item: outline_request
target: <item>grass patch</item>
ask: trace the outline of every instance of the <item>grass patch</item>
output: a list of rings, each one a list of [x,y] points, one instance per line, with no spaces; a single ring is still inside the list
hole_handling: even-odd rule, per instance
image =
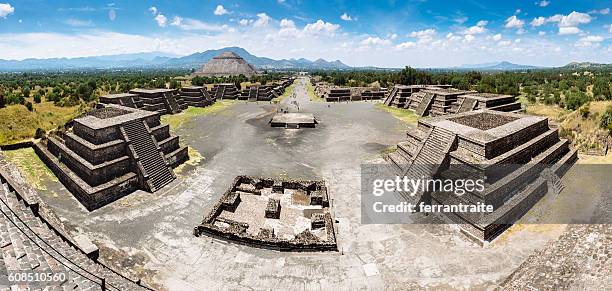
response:
[[[528,114],[548,117],[549,119],[557,122],[561,121],[566,114],[571,112],[556,105],[547,105],[539,103],[534,104],[530,104],[526,106],[526,113]]]
[[[171,130],[175,130],[179,128],[186,122],[197,116],[201,116],[205,115],[216,114],[226,109],[237,102],[234,100],[218,100],[213,104],[209,106],[205,107],[189,107],[185,110],[180,113],[171,115],[163,115],[161,118],[161,122],[169,125]]]
[[[44,181],[50,180],[53,181],[58,181],[56,177],[38,156],[32,148],[17,149],[19,150],[4,151],[4,153],[6,160],[16,165],[22,174],[27,183],[38,190],[46,190]]]
[[[385,149],[384,148],[381,152],[381,155],[387,155],[396,151],[397,149],[397,145],[393,145],[389,147]]]
[[[11,105],[4,108],[0,109],[0,144],[10,144],[30,139],[34,137],[37,128],[41,128],[47,131],[58,128],[58,126],[62,126],[67,122],[76,117],[87,109],[87,106],[59,107],[54,105],[53,102],[43,102],[39,104],[33,104],[34,111],[30,112],[24,105]]]
[[[406,123],[415,124],[417,123],[418,119],[417,115],[416,115],[412,112],[408,110],[389,106],[384,105],[384,103],[379,103],[375,105],[377,106],[376,107],[382,110],[386,111],[390,113],[396,118]]]
[[[307,83],[306,81],[307,87],[307,93],[310,99],[310,101],[315,102],[325,102],[324,98],[320,96],[317,95],[314,90],[315,89],[313,85],[308,81]]]
[[[184,168],[188,166],[192,166],[194,167],[198,165],[199,163],[205,159],[205,157],[201,155],[198,151],[190,146],[187,146],[188,150],[189,160],[178,166],[174,169],[175,173],[180,174],[184,171]]]

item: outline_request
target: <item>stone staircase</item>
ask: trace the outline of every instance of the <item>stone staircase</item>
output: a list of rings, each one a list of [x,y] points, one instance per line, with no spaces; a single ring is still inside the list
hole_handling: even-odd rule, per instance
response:
[[[124,106],[133,108],[137,108],[137,107],[133,99],[134,98],[129,97],[121,100],[120,99],[120,104]],[[126,101],[124,102],[123,100],[124,100]]]
[[[223,97],[225,93],[225,86],[219,86],[216,91],[215,93],[215,97],[218,101],[219,100],[223,99]]]
[[[557,196],[562,192],[565,187],[565,186],[562,182],[559,176],[553,172],[550,168],[546,168],[541,173],[542,177],[546,180],[548,188],[555,196]]]
[[[477,100],[472,98],[463,98],[463,100],[461,104],[457,110],[457,113],[462,113],[470,111],[472,111],[475,107],[477,103]]]
[[[441,165],[445,162],[445,158],[455,142],[456,135],[449,131],[435,126],[430,132],[415,154],[411,164],[405,169],[402,176],[406,176],[410,179],[430,179],[436,175]],[[423,193],[422,189],[417,189],[416,195],[410,196],[406,193],[400,193],[401,196],[410,202],[417,203],[422,199]]]
[[[394,97],[397,92],[398,88],[396,87],[395,86],[385,100],[384,103],[385,106],[390,106],[391,102],[392,102]]]
[[[429,109],[433,100],[434,94],[428,93],[426,93],[422,100],[416,108],[415,113],[416,115],[420,116],[424,116],[426,111]]]
[[[151,192],[155,192],[172,181],[175,177],[166,162],[162,152],[157,145],[154,137],[150,134],[142,120],[136,120],[124,124],[121,128],[127,142],[132,149],[134,156],[134,160],[142,166],[138,168],[145,170],[141,175],[145,177],[147,186]]]
[[[251,87],[249,90],[249,96],[248,101],[257,101],[258,96],[258,92],[259,88],[257,87]]]
[[[169,112],[167,113],[175,114],[181,112],[181,109],[179,105],[176,100],[175,95],[172,93],[166,93],[164,99],[169,110],[168,109]]]
[[[64,240],[27,205],[10,188],[6,183],[0,183],[0,276],[6,276],[9,271],[44,272],[61,273],[65,274],[65,280],[47,285],[31,282],[23,282],[9,286],[11,290],[150,290],[103,266],[90,258]],[[0,285],[0,290],[10,290],[4,288]]]

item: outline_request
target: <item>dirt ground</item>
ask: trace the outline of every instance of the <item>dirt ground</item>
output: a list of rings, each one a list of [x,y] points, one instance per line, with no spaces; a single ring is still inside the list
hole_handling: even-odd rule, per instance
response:
[[[406,138],[405,131],[415,125],[400,121],[387,112],[376,108],[376,103],[362,102],[332,104],[308,101],[306,79],[298,79],[294,97],[287,97],[281,104],[259,103],[236,103],[214,114],[193,117],[176,130],[182,141],[204,157],[199,163],[185,167],[176,181],[157,193],[136,192],[112,204],[92,212],[86,211],[57,181],[47,181],[42,197],[74,231],[87,234],[102,247],[102,257],[113,265],[127,267],[136,274],[147,276],[143,282],[170,290],[265,289],[326,290],[451,288],[462,289],[491,289],[503,283],[531,254],[557,239],[566,229],[566,225],[518,225],[511,228],[493,243],[483,247],[471,241],[452,225],[370,225],[360,224],[360,164],[380,160],[381,152]],[[283,253],[237,245],[205,237],[194,237],[192,231],[237,175],[247,175],[324,180],[328,183],[333,212],[337,221],[339,253]],[[280,108],[295,112],[313,113],[320,122],[315,129],[289,130],[269,127],[268,121]]]

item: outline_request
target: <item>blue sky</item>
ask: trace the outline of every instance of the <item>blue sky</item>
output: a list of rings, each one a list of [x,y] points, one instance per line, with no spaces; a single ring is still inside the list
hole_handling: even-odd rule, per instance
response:
[[[442,1],[424,0],[402,1],[316,1],[294,0],[246,1],[32,1],[0,0],[0,59],[12,59],[85,56],[157,51],[178,55],[230,46],[240,46],[257,55],[275,58],[339,59],[348,64],[358,66],[368,65],[394,67],[409,65],[416,67],[452,66],[470,63],[485,63],[505,60],[517,63],[552,66],[565,64],[571,61],[590,61],[612,63],[612,1],[565,1],[557,0],[505,1]]]

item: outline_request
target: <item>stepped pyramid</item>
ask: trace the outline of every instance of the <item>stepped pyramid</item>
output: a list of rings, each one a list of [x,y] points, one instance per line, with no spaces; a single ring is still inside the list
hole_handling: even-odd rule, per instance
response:
[[[461,226],[465,233],[481,242],[491,241],[519,219],[549,190],[556,194],[564,189],[560,181],[550,179],[546,172],[549,171],[561,177],[577,159],[576,149],[571,149],[568,140],[559,138],[558,129],[553,125],[549,125],[548,118],[483,109],[463,113],[420,119],[416,130],[408,132],[407,140],[398,144],[396,152],[391,153],[387,157],[397,174],[412,179],[464,180],[469,179],[474,181],[480,179],[484,180],[484,192],[466,191],[464,195],[457,195],[443,191],[420,191],[413,195],[398,193],[406,202],[413,203],[422,202],[433,205],[484,204],[493,206],[494,211],[490,213],[444,213],[447,219]]]
[[[154,192],[176,179],[172,169],[188,159],[187,147],[179,145],[179,138],[170,134],[168,125],[161,124],[159,113],[111,104],[71,121],[72,127],[64,132],[50,135],[45,139],[34,144],[35,151],[70,192],[90,211],[110,203],[138,189]]]
[[[257,74],[255,67],[247,62],[240,56],[233,52],[224,52],[219,55],[211,59],[210,61],[203,65],[201,70],[194,73],[197,76],[215,77],[228,76],[237,76],[241,74],[249,77]]]

